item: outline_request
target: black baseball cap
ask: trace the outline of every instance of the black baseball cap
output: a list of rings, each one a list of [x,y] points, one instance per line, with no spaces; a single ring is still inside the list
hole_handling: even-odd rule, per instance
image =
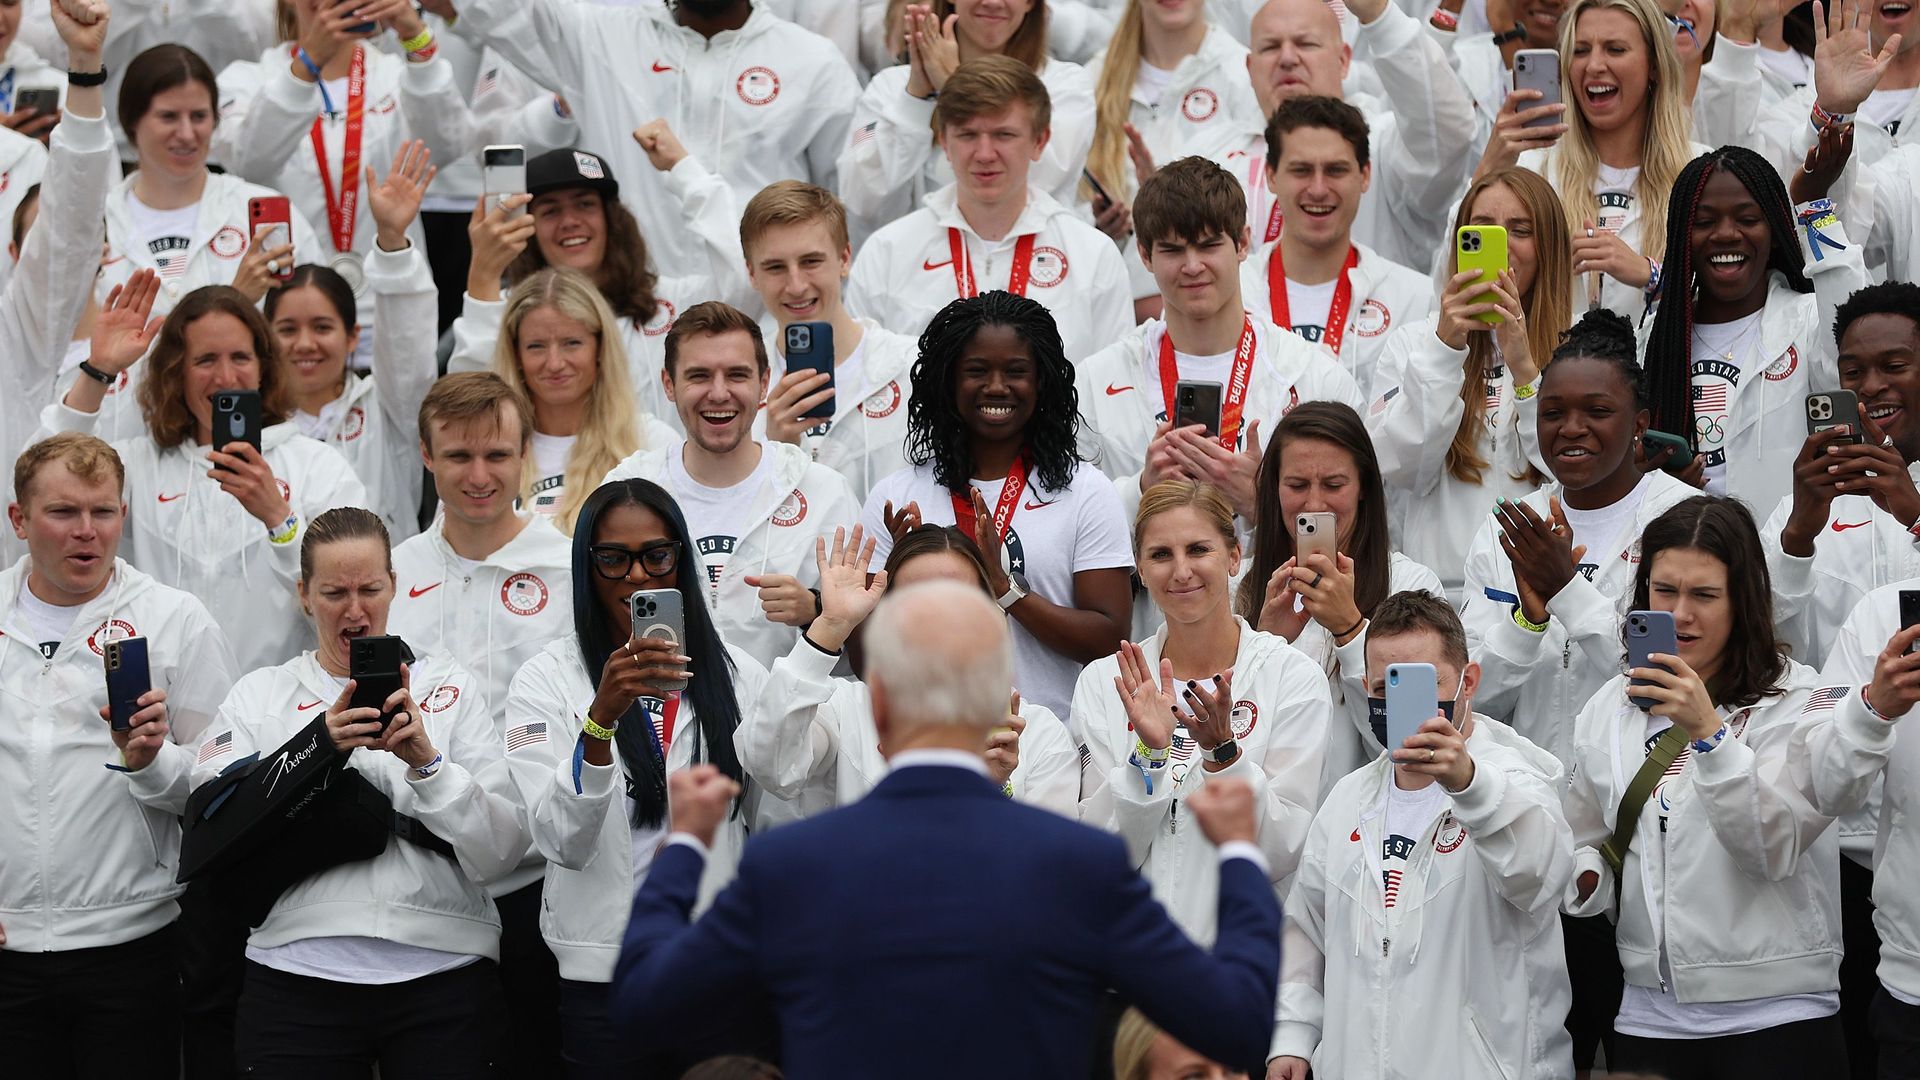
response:
[[[605,200],[618,199],[619,186],[610,167],[602,157],[589,151],[573,148],[562,148],[543,153],[529,160],[526,166],[528,193],[535,197],[553,191],[576,188],[586,188],[600,192]]]

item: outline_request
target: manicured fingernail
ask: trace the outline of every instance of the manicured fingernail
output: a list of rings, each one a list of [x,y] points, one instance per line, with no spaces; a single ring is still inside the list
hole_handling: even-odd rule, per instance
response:
[[[1194,680],[1188,680],[1186,684],[1189,690],[1195,689],[1197,684]]]

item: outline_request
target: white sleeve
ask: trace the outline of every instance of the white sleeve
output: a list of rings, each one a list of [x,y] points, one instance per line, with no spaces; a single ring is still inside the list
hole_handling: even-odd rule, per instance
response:
[[[600,6],[561,0],[463,0],[455,29],[464,37],[493,49],[535,82],[563,94],[575,108],[613,105],[597,96],[591,101],[582,92],[589,55],[604,36],[625,40],[622,21]],[[645,117],[634,117],[636,125]]]
[[[1561,778],[1557,772],[1551,783],[1523,767],[1505,767],[1504,754],[1489,754],[1486,764],[1477,762],[1472,780],[1464,790],[1451,796],[1454,811],[1470,831],[1475,853],[1500,895],[1516,908],[1533,914],[1557,910],[1573,873],[1574,855],[1572,836],[1556,786]]]
[[[588,764],[576,753],[581,739],[579,712],[590,703],[567,700],[568,680],[553,671],[552,654],[542,654],[513,677],[507,696],[502,749],[518,807],[533,846],[547,861],[569,870],[584,870],[593,859],[608,814],[616,812],[618,762],[603,766]]]
[[[277,53],[267,62],[248,60],[231,64],[217,76],[223,99],[219,103],[219,122],[215,128],[209,154],[234,174],[256,184],[273,185],[291,160],[300,152],[315,115],[316,85],[300,80],[291,73],[292,58]]]
[[[1395,208],[1423,225],[1440,222],[1467,182],[1480,148],[1479,122],[1471,96],[1461,84],[1446,55],[1418,21],[1395,4],[1388,4],[1379,18],[1359,29],[1359,38],[1379,61],[1373,65],[1398,123],[1373,151],[1374,181]]]
[[[368,284],[375,297],[375,309],[372,376],[379,404],[396,432],[407,433],[416,429],[420,405],[438,375],[436,334],[438,297],[424,253],[416,245],[394,252],[380,250],[376,243],[366,262]],[[403,445],[410,448],[413,440],[405,438]]]
[[[793,801],[809,789],[822,789],[833,796],[835,766],[840,750],[840,732],[831,707],[836,681],[831,674],[840,657],[825,653],[804,639],[796,641],[789,653],[774,661],[757,707],[746,711],[734,734],[734,746],[743,768],[758,786],[782,800]]]
[[[1379,460],[1383,483],[1417,497],[1431,493],[1445,472],[1446,455],[1465,412],[1461,396],[1467,351],[1449,348],[1424,322],[1412,324],[1389,340],[1376,373],[1376,398],[1365,417]]]
[[[1743,738],[1727,737],[1709,753],[1694,753],[1694,791],[1699,794],[1709,824],[1718,842],[1745,872],[1772,882],[1792,877],[1818,837],[1832,824],[1833,818],[1821,813],[1794,778],[1796,754],[1803,752],[1803,711],[1811,692],[1803,689],[1789,694],[1766,707],[1766,711],[1787,710],[1789,717],[1763,725],[1750,722]]]
[[[1014,797],[1024,803],[1050,810],[1069,818],[1076,818],[1080,792],[1080,768],[1078,748],[1068,732],[1064,721],[1043,706],[1023,704],[1022,713],[1028,724],[1019,741],[1019,763],[1011,777]]]
[[[1599,852],[1612,835],[1612,806],[1605,802],[1593,781],[1593,770],[1604,766],[1604,761],[1595,760],[1600,752],[1583,744],[1582,735],[1591,727],[1602,727],[1602,718],[1614,711],[1613,696],[1619,692],[1611,680],[1590,698],[1575,721],[1571,771],[1562,806],[1575,850],[1571,877],[1562,900],[1562,910],[1568,914],[1583,917],[1614,913],[1614,873]],[[1597,884],[1584,902],[1578,898],[1579,878],[1590,870],[1598,875]]]
[[[55,396],[55,384],[70,339],[91,292],[100,263],[99,252],[104,232],[104,206],[115,174],[116,146],[106,119],[68,115],[52,130],[50,154],[42,181],[38,222],[28,232],[18,260],[0,300],[15,340],[27,347],[23,355],[7,357],[0,381],[8,393],[18,395],[12,408],[25,412]]]
[[[504,318],[506,303],[504,299],[488,301],[480,300],[467,293],[463,295],[462,311],[453,324],[454,347],[447,366],[448,374],[492,370],[494,353]]]
[[[444,727],[446,745],[439,747],[444,763],[427,779],[414,779],[410,769],[405,783],[412,796],[407,811],[452,846],[462,869],[471,880],[482,884],[502,878],[517,868],[529,846],[512,794],[500,745],[482,689],[469,674]]]
[[[1845,683],[1846,696],[1833,708],[1804,715],[1796,727],[1787,757],[1792,764],[1791,777],[1806,801],[1820,813],[1835,817],[1866,807],[1876,780],[1881,776],[1894,745],[1897,725],[1872,714],[1863,700],[1859,683]]]
[[[1143,865],[1154,840],[1166,828],[1174,803],[1174,785],[1168,769],[1155,770],[1150,791],[1140,771],[1129,764],[1125,757],[1116,758],[1108,712],[1123,708],[1112,680],[1113,672],[1100,663],[1083,668],[1072,697],[1070,726],[1082,737],[1085,755],[1079,817],[1084,824],[1117,833],[1125,842],[1134,867]]]
[[[400,86],[399,105],[407,137],[423,140],[435,161],[448,164],[474,151],[478,126],[465,92],[454,80],[452,66],[445,56],[437,56],[423,64],[405,58]],[[385,163],[373,162],[377,171],[383,169]]]
[[[919,100],[907,94],[908,72],[904,65],[878,72],[867,85],[854,106],[847,145],[839,153],[837,167],[840,194],[850,213],[876,227],[904,215],[912,209],[911,191],[935,150],[931,128],[934,99]]]
[[[1276,1023],[1268,1058],[1291,1056],[1312,1060],[1321,1040],[1326,1006],[1324,997],[1326,908],[1329,896],[1342,895],[1336,890],[1329,892],[1326,881],[1327,829],[1317,821],[1309,833],[1285,907],[1285,921]]]

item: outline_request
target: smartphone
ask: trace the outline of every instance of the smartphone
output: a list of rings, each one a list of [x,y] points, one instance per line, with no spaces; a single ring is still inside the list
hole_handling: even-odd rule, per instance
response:
[[[1904,630],[1920,623],[1920,590],[1900,590],[1898,594],[1900,617],[1900,628]],[[1920,651],[1910,647],[1908,652]]]
[[[283,195],[249,198],[248,209],[251,236],[258,238],[265,234],[262,250],[272,250],[292,244],[289,199]],[[290,280],[293,273],[293,261],[288,258],[273,275],[280,281]]]
[[[379,29],[377,24],[374,20],[345,26],[345,32],[349,34],[362,35],[369,35],[374,33]],[[335,7],[354,7],[362,0],[341,0]]]
[[[1524,109],[1562,103],[1559,56],[1555,49],[1526,49],[1515,53],[1512,76],[1513,90],[1527,89],[1539,91],[1542,97],[1523,103]],[[1527,128],[1543,128],[1562,122],[1561,117],[1542,117],[1523,125]]]
[[[110,722],[113,731],[130,730],[132,717],[139,709],[138,698],[152,689],[149,668],[147,642],[144,637],[134,636],[107,641],[104,646],[104,661]]]
[[[792,323],[784,328],[783,354],[788,371],[807,370],[826,374],[829,380],[823,389],[832,389],[834,385],[834,347],[831,323],[822,321]],[[828,399],[800,415],[809,419],[831,419],[834,414],[835,401]]]
[[[526,156],[524,147],[520,145],[490,145],[482,150],[482,188],[486,198],[489,212],[498,207],[504,196],[526,193],[527,189]],[[516,216],[526,210],[524,206],[513,212]]]
[[[656,638],[669,640],[680,646],[684,653],[685,629],[683,598],[677,589],[637,591],[629,599],[633,639]],[[669,691],[686,689],[687,680],[683,678],[676,681],[651,684],[660,689]]]
[[[1221,431],[1223,386],[1219,382],[1182,380],[1176,382],[1174,423],[1177,428],[1198,424],[1203,426],[1208,437],[1217,438]]]
[[[1458,271],[1476,270],[1480,272],[1479,284],[1493,284],[1500,274],[1509,269],[1507,233],[1504,227],[1487,225],[1468,225],[1458,229],[1456,262]],[[1505,316],[1496,311],[1475,316],[1477,320],[1495,325],[1505,322]],[[1473,298],[1473,303],[1492,303],[1497,298],[1491,293],[1484,293]]]
[[[1695,451],[1689,442],[1679,436],[1656,430],[1648,429],[1642,436],[1648,458],[1657,456],[1661,450],[1671,448],[1673,452],[1663,467],[1668,472],[1681,472],[1691,465],[1695,456]]]
[[[215,391],[213,396],[212,445],[217,449],[234,442],[247,442],[258,452],[261,448],[262,408],[260,391],[255,390],[234,389]]]
[[[1295,565],[1301,566],[1309,555],[1317,553],[1323,554],[1337,562],[1336,516],[1330,512],[1310,512],[1296,514]]]
[[[1385,693],[1387,708],[1387,751],[1402,748],[1406,739],[1416,733],[1421,725],[1438,714],[1437,677],[1434,665],[1423,663],[1398,663],[1387,666]]]
[[[1082,176],[1093,195],[1096,212],[1102,212],[1112,205],[1113,200],[1095,177],[1090,170],[1083,168]]]
[[[1863,444],[1865,439],[1857,395],[1853,391],[1835,390],[1807,395],[1805,404],[1809,435],[1831,430],[1841,431],[1849,437],[1843,441],[1854,444]]]
[[[395,714],[384,708],[387,699],[402,687],[401,670],[404,646],[401,638],[392,634],[355,638],[350,641],[350,677],[356,684],[349,702],[349,708],[380,708],[380,734],[384,735]]]
[[[30,87],[20,89],[15,96],[15,111],[33,110],[36,116],[51,116],[59,110],[59,90],[54,88]]]
[[[1665,667],[1652,662],[1649,658],[1652,654],[1678,655],[1677,637],[1673,615],[1668,611],[1635,610],[1628,613],[1626,627],[1629,668],[1642,668]],[[1628,699],[1636,707],[1647,710],[1659,703],[1655,700],[1636,696],[1629,692]],[[1646,680],[1636,678],[1630,680],[1630,686],[1653,685]]]

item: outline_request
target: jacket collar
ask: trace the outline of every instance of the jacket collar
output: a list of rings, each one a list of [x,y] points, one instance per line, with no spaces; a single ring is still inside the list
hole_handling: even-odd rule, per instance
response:
[[[926,765],[892,770],[874,788],[867,798],[882,801],[934,797],[970,797],[988,799],[1005,799],[1002,790],[985,777],[966,768],[953,766]]]
[[[1026,204],[1014,225],[999,243],[1004,243],[1018,236],[1041,233],[1055,214],[1066,212],[1064,207],[1048,193],[1033,184],[1030,179]],[[961,212],[957,203],[957,183],[951,183],[927,195],[925,205],[932,212],[936,224],[942,228],[956,228],[982,244],[996,243],[981,238]]]

